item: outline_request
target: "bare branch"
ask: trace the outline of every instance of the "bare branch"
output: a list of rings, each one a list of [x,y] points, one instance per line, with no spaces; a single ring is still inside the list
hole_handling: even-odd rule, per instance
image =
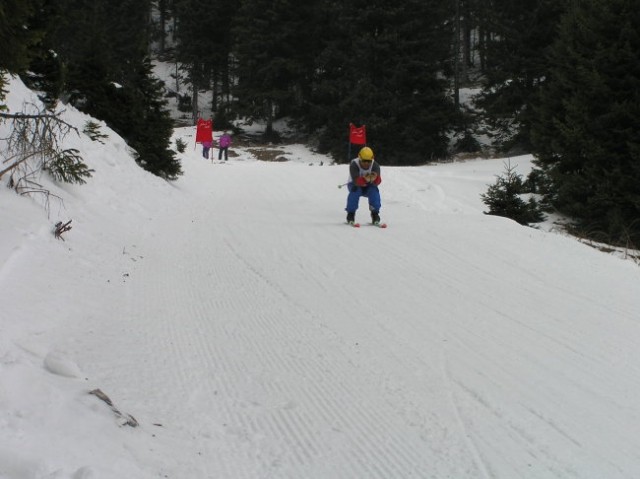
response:
[[[61,141],[71,132],[81,135],[78,129],[60,118],[61,112],[51,112],[43,108],[39,108],[33,104],[31,110],[38,113],[12,113],[0,112],[0,121],[11,121],[8,138],[1,138],[0,141],[7,141],[4,150],[7,156],[2,162],[4,166],[0,171],[0,179],[7,173],[11,172],[9,184],[17,193],[28,195],[39,193],[45,194],[48,203],[49,192],[40,185],[32,183],[31,178],[42,171],[48,171],[54,180],[72,183],[85,183],[84,178],[90,177],[93,171],[88,168],[76,149],[64,149],[61,145]]]
[[[72,220],[67,221],[69,222],[64,223],[60,222],[56,223],[54,231],[54,234],[57,239],[62,239],[64,242],[64,238],[62,236],[63,233],[72,229],[70,225],[72,221]]]

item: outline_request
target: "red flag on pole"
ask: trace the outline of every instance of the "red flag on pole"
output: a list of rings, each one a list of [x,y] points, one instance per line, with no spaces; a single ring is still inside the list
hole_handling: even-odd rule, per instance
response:
[[[350,126],[350,143],[355,144],[362,145],[366,145],[366,130],[365,125],[358,127],[351,123]]]
[[[212,120],[206,120],[199,118],[197,122],[196,139],[196,143],[200,143],[208,141],[210,142],[213,140],[212,131],[213,125]]]

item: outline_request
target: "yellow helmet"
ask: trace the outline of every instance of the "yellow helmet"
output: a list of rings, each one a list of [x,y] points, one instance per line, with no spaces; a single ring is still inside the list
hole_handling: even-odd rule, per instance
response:
[[[361,160],[369,161],[373,160],[374,156],[373,150],[368,147],[364,147],[359,151],[358,156]]]

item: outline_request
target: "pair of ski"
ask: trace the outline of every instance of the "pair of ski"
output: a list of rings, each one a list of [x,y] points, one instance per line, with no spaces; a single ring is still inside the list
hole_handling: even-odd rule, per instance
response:
[[[367,223],[368,225],[373,226],[380,228],[387,228],[387,224],[385,223],[378,222],[374,223]],[[362,224],[352,221],[348,221],[350,222],[346,222],[346,224],[351,226],[355,228],[360,228]]]

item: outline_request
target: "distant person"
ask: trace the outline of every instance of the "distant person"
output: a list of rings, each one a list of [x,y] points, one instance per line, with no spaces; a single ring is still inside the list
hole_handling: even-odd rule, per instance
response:
[[[364,147],[358,152],[358,157],[352,160],[349,167],[350,177],[347,184],[349,192],[348,196],[346,209],[347,213],[347,223],[355,225],[355,214],[359,206],[359,200],[363,196],[368,198],[369,208],[371,215],[371,220],[374,225],[380,225],[380,218],[379,213],[381,206],[381,198],[378,186],[381,182],[380,168],[379,164],[374,161],[374,154],[372,149],[368,147]]]
[[[203,142],[202,143],[203,150],[202,152],[202,156],[207,159],[209,159],[209,156],[210,150],[212,146],[212,141],[205,141]]]
[[[224,152],[224,160],[227,161],[228,159],[228,149],[232,142],[231,137],[229,133],[225,131],[223,135],[220,138],[218,143],[219,147],[219,155],[218,159],[221,160]]]

